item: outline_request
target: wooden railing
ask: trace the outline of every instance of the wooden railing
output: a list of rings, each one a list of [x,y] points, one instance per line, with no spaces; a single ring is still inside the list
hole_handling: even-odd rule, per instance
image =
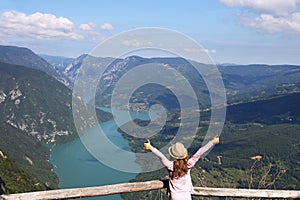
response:
[[[102,186],[68,189],[62,189],[46,191],[33,192],[16,194],[4,195],[0,196],[0,199],[7,200],[44,200],[57,199],[78,198],[91,197],[102,196],[132,192],[152,190],[166,188],[166,181],[154,180],[154,181],[127,183],[118,184]],[[232,197],[257,198],[296,199],[300,199],[300,191],[296,190],[270,190],[244,189],[222,188],[195,187],[194,187],[195,192],[192,194],[196,196],[219,197]]]

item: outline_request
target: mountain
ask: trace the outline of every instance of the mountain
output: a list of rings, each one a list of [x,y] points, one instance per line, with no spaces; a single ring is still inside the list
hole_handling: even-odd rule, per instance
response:
[[[68,86],[69,82],[68,78],[63,75],[65,74],[60,73],[60,71],[55,69],[54,67],[42,58],[36,54],[31,50],[27,48],[22,47],[10,46],[6,46],[0,45],[0,62],[17,65],[24,66],[31,68],[40,70],[45,72],[49,75],[55,78],[64,84]]]
[[[10,192],[16,192],[46,189],[58,188],[58,177],[51,171],[53,167],[49,162],[50,150],[45,144],[48,143],[60,143],[71,140],[78,137],[72,118],[71,103],[71,91],[64,85],[44,72],[34,69],[22,66],[14,65],[0,62],[0,148],[10,155],[11,160],[15,160],[15,162],[4,163],[4,167],[8,165],[12,168],[16,168],[15,171],[8,168],[2,171],[1,175],[6,181]],[[18,175],[17,179],[13,178]],[[16,171],[21,168],[22,170]]]
[[[89,66],[88,71],[83,73],[89,74],[94,80],[93,84],[98,84],[96,95],[96,104],[100,106],[110,106],[110,100],[112,92],[120,78],[125,74],[138,66],[152,63],[170,67],[177,71],[188,80],[195,91],[201,107],[210,107],[210,96],[204,80],[192,66],[191,63],[204,67],[209,68],[209,66],[199,63],[189,62],[182,58],[144,58],[137,56],[132,56],[125,58],[120,58],[116,59],[110,58],[98,58],[85,54],[75,59],[66,67],[60,71],[65,74],[70,80],[74,81],[83,64]],[[228,64],[217,66],[221,74],[225,86],[228,104],[233,104],[259,100],[269,98],[280,95],[284,95],[289,93],[300,92],[300,66],[290,65],[267,65],[257,64],[245,65]],[[175,96],[171,91],[157,84],[144,86],[135,91],[130,100],[131,103],[139,103],[143,107],[147,107],[157,103],[163,104],[167,108],[172,110],[177,109],[179,106]],[[104,70],[100,81],[98,81],[100,75],[96,71]],[[164,77],[167,78],[172,78],[171,74]],[[145,75],[141,73],[141,77]],[[184,99],[189,99],[189,96]]]
[[[208,92],[203,81],[197,73],[192,69],[185,68],[188,63],[187,61],[181,58],[156,58],[150,59],[137,56],[131,56],[123,59],[103,58],[99,57],[95,57],[88,55],[83,55],[77,58],[62,71],[61,72],[68,76],[70,80],[74,81],[78,74],[79,70],[83,70],[82,65],[90,67],[84,69],[83,73],[93,80],[92,84],[97,84],[96,99],[96,104],[99,106],[109,106],[111,94],[114,87],[117,82],[124,74],[137,66],[152,63],[170,65],[175,68],[179,70],[187,76],[188,74],[192,76],[192,78],[188,78],[193,82],[192,84],[201,88],[197,92],[199,99],[203,99],[203,104],[208,104],[209,100],[207,95],[201,95]],[[174,108],[178,107],[178,103],[174,103],[174,105],[168,104],[166,102],[169,101],[174,102],[174,96],[170,90],[166,90],[164,87],[160,87],[156,84],[152,84],[143,88],[149,93],[153,92],[154,93],[158,92],[158,95],[154,95],[149,99],[145,102],[145,96],[138,96],[143,92],[137,92],[134,96],[136,97],[131,101],[140,101],[151,105],[161,101],[159,94],[163,94],[167,97],[165,104],[167,106],[169,106],[174,109]],[[104,72],[100,75],[96,73],[100,71]],[[170,80],[172,77],[170,73]]]
[[[265,189],[288,189],[299,190],[300,186],[300,169],[299,165],[300,153],[300,127],[299,123],[300,117],[300,93],[285,94],[279,97],[234,105],[228,106],[225,125],[220,136],[220,144],[216,146],[207,156],[198,162],[191,173],[194,186],[213,187],[254,188]],[[170,119],[160,132],[150,138],[152,144],[156,147],[160,148],[164,146],[174,138],[178,129],[178,121]],[[191,156],[200,147],[208,128],[207,120],[210,118],[210,112],[200,114],[204,119],[201,120],[199,130],[193,141],[192,145],[188,149]],[[150,173],[141,173],[136,178],[130,181],[142,181],[158,179],[165,179],[168,171],[164,168]],[[139,139],[124,133],[122,133],[128,141],[132,151],[140,153],[144,153],[143,147],[144,139]],[[149,195],[148,191],[139,193],[121,195],[125,199],[146,199]],[[180,115],[177,111],[168,116],[173,119],[177,119]],[[135,120],[135,122],[143,126],[148,124],[148,121]],[[137,157],[136,162],[140,163],[144,162],[142,158]],[[160,195],[153,191],[150,195],[155,196]],[[147,163],[147,166],[151,167],[151,163]]]
[[[50,152],[49,146],[66,142],[77,137],[72,112],[72,86],[80,70],[91,78],[93,84],[97,84],[96,101],[98,106],[109,106],[112,92],[122,76],[139,65],[154,63],[175,69],[186,78],[194,89],[202,107],[210,106],[209,92],[202,77],[191,66],[184,58],[144,58],[136,56],[131,56],[123,59],[100,58],[84,55],[74,59],[70,58],[45,56],[39,57],[30,50],[25,48],[0,46],[0,149],[2,153],[0,157],[0,173],[3,168],[6,174],[4,178],[10,186],[10,191],[17,192],[22,191],[13,186],[16,179],[20,180],[18,187],[25,191],[56,188],[58,183],[57,176],[51,171],[53,167],[48,161]],[[282,172],[280,179],[270,187],[289,189],[300,189],[299,146],[299,137],[300,67],[289,65],[256,65],[222,65],[218,66],[224,82],[229,103],[225,125],[221,137],[221,144],[216,147],[207,158],[197,165],[192,175],[195,185],[227,187],[248,187],[249,178],[253,166],[261,173],[254,172],[258,178],[268,169],[272,180],[272,176]],[[160,147],[173,138],[179,127],[180,121],[179,104],[171,90],[158,84],[150,84],[137,88],[130,99],[130,103],[141,103],[142,106],[133,109],[141,109],[144,105],[149,106],[159,102],[169,109],[168,120],[160,133],[151,138],[154,145]],[[200,146],[208,126],[210,112],[202,112],[199,131],[189,150],[192,154]],[[142,152],[143,139],[133,138],[124,134],[128,141],[133,152]],[[135,180],[144,180],[158,178],[164,178],[166,174],[165,169],[149,174],[139,174]],[[110,120],[112,116],[100,110],[96,110],[100,121]],[[254,155],[263,155],[261,162],[250,160]],[[105,70],[101,79],[97,74],[98,70]],[[134,120],[142,125],[147,125],[148,121]],[[93,66],[86,70],[81,67],[83,65]],[[257,186],[260,180],[256,179],[252,184]],[[166,78],[172,78],[172,74],[165,74]],[[222,158],[221,166],[217,157]],[[185,101],[189,101],[189,97],[184,97]],[[199,63],[203,67],[210,67]],[[141,77],[148,75],[141,73]],[[28,187],[24,186],[27,181]]]
[[[53,166],[49,163],[50,149],[51,145],[61,144],[79,137],[75,127],[72,112],[72,92],[69,88],[46,73],[42,71],[27,67],[0,62],[0,147],[11,159],[5,160],[4,166],[9,166],[11,167],[0,171],[8,186],[11,192],[51,189],[58,187],[58,179],[56,175],[53,171]],[[96,109],[96,113],[99,121],[106,121],[111,119],[112,115],[101,110]],[[77,99],[85,109],[92,109],[92,107],[83,103]],[[15,183],[17,174],[18,185]],[[11,170],[11,168],[16,168],[16,170]]]
[[[275,96],[291,93],[300,92],[300,66],[284,65],[249,65],[243,66],[239,65],[227,66],[218,66],[226,91],[227,99],[229,104],[240,103],[257,100],[271,98]],[[181,58],[144,58],[132,56],[127,58],[115,60],[111,65],[109,65],[100,82],[96,96],[96,102],[101,105],[110,105],[110,98],[116,84],[122,76],[137,66],[151,63],[160,64],[174,69],[187,79],[195,92],[200,103],[200,107],[204,108],[210,106],[210,93],[202,76],[192,67],[191,63],[205,69],[210,69],[209,65],[205,65],[200,63],[189,62]],[[157,103],[164,105],[168,109],[178,109],[179,106],[175,96],[172,92],[164,87],[153,84],[138,88],[132,95],[130,102],[138,102],[150,106]],[[170,74],[163,77],[166,79],[178,79]],[[140,74],[141,78],[146,74]],[[177,85],[181,85],[176,81]],[[188,96],[185,101],[190,98]]]
[[[251,65],[243,65],[223,66],[219,66],[219,69],[222,75],[224,83],[227,93],[229,103],[236,103],[245,101],[249,101],[263,99],[284,94],[298,92],[300,91],[300,66],[290,65],[267,65],[253,64]]]
[[[226,121],[231,122],[236,124],[251,123],[260,123],[269,125],[274,124],[288,123],[289,124],[300,124],[300,93],[294,93],[292,94],[288,94],[281,96],[276,97],[266,100],[262,100],[241,104],[230,106],[227,107],[227,112]]]
[[[82,54],[82,55],[76,58],[69,58],[54,56],[45,55],[41,55],[45,60],[54,66],[58,71],[66,76],[70,81],[71,82],[70,86],[71,88],[76,78],[83,63],[86,65],[97,66],[101,66],[105,67],[105,65],[109,62],[113,60],[112,58],[99,58],[91,56],[86,54]]]
[[[60,143],[78,137],[73,120],[72,109],[72,91],[63,84],[41,71],[21,66],[4,63],[0,63],[0,106],[0,120],[16,128],[21,130],[27,134],[32,136],[40,141],[48,143]],[[104,121],[111,119],[111,115],[98,109],[97,113],[100,121]]]
[[[0,150],[0,169],[2,178],[4,181],[6,185],[6,192],[9,193],[16,193],[21,192],[36,191],[45,190],[50,187],[48,187],[41,182],[40,182],[38,178],[32,174],[30,172],[27,168],[18,163],[13,157],[1,149]],[[51,175],[47,177],[51,178]],[[50,183],[51,181],[47,182]]]
[[[34,69],[22,66],[14,65],[0,62],[0,148],[7,154],[9,159],[3,161],[3,166],[7,167],[2,171],[1,176],[5,179],[8,188],[10,192],[19,192],[37,190],[41,190],[57,188],[58,182],[57,176],[51,171],[53,167],[49,162],[50,148],[43,144],[48,143],[58,143],[74,139],[77,135],[75,127],[72,121],[72,114],[70,109],[71,95],[71,91],[64,85],[44,72]]]
[[[1,115],[0,117],[1,121],[21,130],[27,134],[32,136],[41,141],[49,143],[61,142],[68,138],[72,138],[77,137],[76,130],[72,118],[71,101],[72,103],[72,91],[64,85],[48,75],[44,72],[22,66],[0,63],[0,99],[1,104],[0,111]]]
[[[4,156],[0,157],[0,176],[5,180],[8,191],[12,193],[43,190],[50,189],[54,189],[58,187],[58,179],[57,175],[53,171],[53,167],[49,161],[50,149],[41,143],[30,136],[25,134],[20,130],[5,123],[1,123],[0,126],[0,148]]]
[[[74,61],[74,58],[65,57],[59,56],[55,56],[40,54],[42,55],[38,55],[45,60],[50,64],[58,71],[64,71],[67,66]]]

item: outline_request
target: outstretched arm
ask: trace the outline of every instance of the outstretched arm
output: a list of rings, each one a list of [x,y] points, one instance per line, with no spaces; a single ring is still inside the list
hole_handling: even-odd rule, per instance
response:
[[[154,148],[151,144],[149,139],[148,138],[147,143],[144,143],[144,149],[146,150],[153,151]]]
[[[190,158],[188,162],[189,166],[189,167],[193,167],[203,154],[213,147],[214,145],[219,144],[219,137],[215,137],[204,146],[198,149],[198,151]]]
[[[173,164],[173,163],[166,158],[159,150],[152,146],[149,139],[148,139],[147,143],[144,143],[144,149],[147,150],[151,151],[152,153],[158,157],[163,165],[170,170],[172,170]]]

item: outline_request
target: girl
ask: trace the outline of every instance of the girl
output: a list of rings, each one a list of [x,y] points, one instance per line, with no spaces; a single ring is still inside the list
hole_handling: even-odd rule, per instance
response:
[[[193,190],[190,174],[190,170],[196,163],[203,154],[210,149],[214,145],[219,143],[219,137],[215,137],[203,147],[199,148],[197,152],[188,160],[188,152],[182,143],[177,143],[173,145],[169,148],[169,152],[170,156],[176,160],[172,161],[168,160],[159,150],[152,146],[149,139],[147,143],[144,143],[144,149],[149,150],[157,156],[160,160],[163,165],[168,169],[169,173],[169,191],[171,200],[191,200],[191,194]]]

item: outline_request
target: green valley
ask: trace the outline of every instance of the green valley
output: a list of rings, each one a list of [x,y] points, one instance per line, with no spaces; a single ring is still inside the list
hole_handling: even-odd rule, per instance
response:
[[[197,163],[196,167],[192,171],[192,178],[194,186],[217,187],[250,188],[271,189],[300,189],[300,169],[299,165],[300,145],[300,127],[299,123],[300,115],[300,93],[293,94],[285,95],[267,100],[263,100],[249,103],[234,105],[228,107],[226,121],[220,139],[220,144],[215,146],[209,154]],[[164,146],[174,138],[178,129],[175,122],[169,121],[160,133],[150,138],[153,145],[159,148]],[[189,149],[189,154],[192,155],[201,146],[208,127],[207,121],[210,116],[209,112],[201,114],[203,122],[200,122],[200,128]],[[139,174],[133,181],[141,181],[167,178],[167,169],[163,169],[153,172]],[[144,152],[143,147],[144,139],[138,139],[128,135],[123,132],[124,137],[128,139],[132,150],[136,152]],[[124,194],[122,198],[126,199],[139,198],[137,199],[149,198],[150,192],[143,192],[134,194]],[[180,114],[175,112],[169,115],[169,119],[177,119]],[[133,120],[140,125],[146,125],[149,123],[139,120]],[[136,163],[144,162],[142,158],[138,157]],[[151,196],[159,195],[152,191]]]

